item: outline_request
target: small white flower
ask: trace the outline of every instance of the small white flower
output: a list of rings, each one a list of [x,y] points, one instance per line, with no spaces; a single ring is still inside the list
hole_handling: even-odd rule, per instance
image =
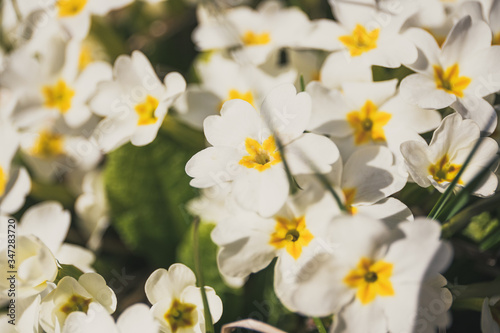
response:
[[[134,51],[131,57],[123,55],[116,60],[113,70],[114,81],[102,82],[98,85],[96,94],[92,99],[90,103],[92,109],[97,115],[105,117],[98,125],[93,134],[93,138],[99,145],[104,152],[109,152],[130,141],[133,145],[142,146],[149,144],[154,140],[161,125],[167,113],[168,109],[185,89],[186,83],[182,76],[176,72],[170,73],[165,77],[164,84],[159,80],[151,64],[144,54],[138,51]]]
[[[256,11],[246,6],[241,6],[226,10],[221,17],[204,17],[203,7],[199,12],[200,24],[193,33],[193,40],[198,47],[203,50],[220,50],[239,47],[234,56],[244,62],[261,65],[275,52],[281,48],[294,45],[297,38],[307,26],[309,20],[304,12],[297,8],[282,8],[280,3],[276,1],[263,1]]]
[[[491,30],[484,21],[473,21],[470,16],[466,16],[456,23],[441,48],[430,34],[420,29],[410,29],[408,34],[416,44],[420,51],[419,58],[415,63],[407,66],[418,72],[405,78],[401,84],[401,92],[404,97],[423,108],[431,108],[438,109],[451,106],[465,118],[472,119],[478,124],[482,131],[489,134],[496,128],[497,116],[493,107],[483,97],[494,93],[500,89],[500,82],[494,78],[500,74],[500,66],[497,60],[500,56],[500,46],[491,46],[492,37]]]
[[[480,137],[480,132],[478,127],[472,120],[464,119],[458,114],[452,114],[444,119],[439,128],[435,131],[429,147],[426,143],[413,141],[404,142],[401,146],[401,152],[405,159],[408,171],[413,179],[419,186],[426,187],[431,185],[443,193],[457,175],[472,149]],[[474,177],[485,168],[498,151],[498,144],[492,138],[484,138],[478,149],[456,185],[462,187],[468,184]],[[490,171],[485,179],[473,193],[478,196],[488,196],[493,194],[497,187],[498,180],[495,174]],[[492,171],[496,170],[497,165],[494,164]]]
[[[291,309],[312,316],[325,316],[336,312],[336,319],[331,332],[411,332],[416,324],[416,314],[419,307],[420,290],[423,282],[446,268],[452,259],[452,248],[449,244],[440,240],[441,226],[435,220],[419,219],[399,223],[397,229],[391,229],[383,222],[360,216],[351,217],[346,216],[334,218],[331,222],[326,236],[332,248],[331,260],[323,260],[314,272],[310,272],[311,277],[302,281],[296,288],[277,290],[279,298]]]
[[[56,288],[43,298],[41,305],[40,316],[40,324],[45,331],[49,333],[57,332],[60,328],[64,332],[64,327],[67,317],[74,312],[80,312],[90,315],[92,314],[88,313],[89,307],[92,303],[98,303],[110,314],[115,311],[117,302],[116,296],[112,289],[108,287],[103,277],[96,273],[85,273],[79,277],[78,282],[75,278],[68,276],[63,277],[58,283]]]
[[[310,96],[303,92],[297,94],[295,87],[291,84],[284,84],[273,89],[263,102],[260,115],[249,103],[237,99],[226,102],[223,107],[220,116],[209,116],[204,123],[205,136],[212,146],[194,155],[186,166],[186,173],[194,178],[190,184],[195,187],[206,188],[214,186],[231,187],[231,194],[241,206],[249,210],[256,211],[265,216],[270,216],[279,210],[287,198],[290,186],[273,133],[274,131],[283,145],[292,175],[313,173],[317,171],[324,173],[331,171],[331,166],[339,157],[337,148],[328,138],[318,135],[304,132],[310,117]],[[312,168],[305,159],[309,160],[317,169]]]
[[[182,264],[173,264],[168,270],[162,269],[158,269],[152,273],[146,282],[145,289],[148,300],[153,304],[151,311],[156,320],[160,323],[162,332],[171,333],[205,332],[205,328],[204,309],[200,289],[196,287],[196,278],[193,272],[186,266]],[[214,323],[218,321],[222,314],[222,302],[213,289],[209,287],[205,287],[206,292],[211,315]]]
[[[148,306],[144,304],[135,304],[129,307],[121,314],[116,323],[110,315],[100,304],[94,302],[89,304],[87,315],[83,312],[77,311],[70,313],[66,320],[62,333],[135,333],[139,332],[146,333],[159,333],[159,325],[154,319]]]
[[[305,90],[311,94],[313,103],[313,110],[308,129],[315,133],[329,134],[340,149],[343,159],[346,160],[355,149],[369,145],[381,145],[386,146],[400,159],[399,145],[403,142],[409,140],[422,140],[418,134],[427,132],[437,127],[441,118],[438,112],[434,110],[426,110],[408,103],[396,90],[397,80],[377,82],[355,82],[342,84],[342,91],[332,90],[326,88],[317,82],[311,82]]]

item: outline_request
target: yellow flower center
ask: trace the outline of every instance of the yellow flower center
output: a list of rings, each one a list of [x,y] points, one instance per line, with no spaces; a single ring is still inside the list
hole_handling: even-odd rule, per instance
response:
[[[271,167],[271,166],[281,162],[281,156],[278,150],[277,150],[275,141],[273,136],[271,135],[264,141],[262,145],[257,141],[251,138],[246,138],[245,143],[245,147],[248,155],[242,157],[242,158],[238,163],[248,168],[252,168],[257,170],[261,172]]]
[[[193,312],[196,308],[196,305],[188,303],[183,303],[176,299],[174,299],[169,309],[164,316],[171,328],[172,332],[176,332],[180,328],[192,327],[195,323],[193,317]]]
[[[357,212],[357,208],[352,206],[353,203],[357,192],[356,188],[344,188],[343,191],[345,198],[345,206],[348,212],[352,215],[356,214]]]
[[[385,142],[386,140],[385,133],[383,127],[388,123],[392,116],[391,114],[385,112],[379,111],[376,105],[372,101],[368,100],[359,111],[353,111],[347,114],[346,119],[354,130],[355,144],[358,145],[372,141],[375,142]]]
[[[255,109],[254,101],[254,97],[252,92],[250,91],[245,92],[241,92],[235,89],[231,89],[230,91],[229,89],[228,97],[220,103],[219,107],[219,111],[221,109],[223,104],[228,101],[231,100],[236,99],[240,99],[245,101],[252,105]]]
[[[299,258],[302,252],[302,248],[308,246],[308,245],[314,237],[306,227],[305,217],[303,216],[298,218],[294,218],[290,220],[283,217],[276,217],[276,224],[274,232],[271,235],[270,244],[278,249],[285,248],[287,252],[296,260]]]
[[[449,158],[447,154],[446,154],[440,158],[438,162],[429,166],[428,170],[436,182],[440,183],[447,182],[451,182],[457,175],[461,168],[461,165],[450,164]],[[460,179],[457,184],[463,184]]]
[[[88,299],[83,297],[84,296],[73,294],[67,301],[60,309],[60,311],[61,311],[67,315],[68,315],[73,312],[78,311],[82,312],[87,313],[89,306],[89,305],[92,301],[92,298]]]
[[[59,17],[63,17],[74,16],[78,14],[83,10],[87,3],[87,0],[59,0],[56,2],[56,6],[58,9],[58,13]]]
[[[468,87],[471,82],[470,78],[465,76],[459,77],[459,65],[455,64],[447,68],[445,72],[441,66],[435,65],[433,66],[434,72],[434,77],[437,88],[460,97],[464,97],[464,90]]]
[[[244,45],[250,46],[257,45],[263,45],[268,44],[271,40],[270,33],[266,32],[258,33],[256,33],[252,31],[246,31],[242,37],[242,41]]]
[[[42,130],[39,134],[37,139],[31,149],[31,153],[35,156],[46,158],[53,157],[64,154],[64,139],[62,135],[45,130]]]
[[[352,57],[358,56],[373,49],[377,48],[377,42],[379,35],[380,29],[375,29],[369,32],[365,28],[363,25],[357,24],[353,31],[351,35],[340,36],[339,39],[348,49]]]
[[[81,71],[87,67],[88,65],[94,61],[94,57],[93,57],[91,48],[87,46],[82,46],[79,56],[78,69]]]
[[[381,260],[375,262],[367,258],[362,257],[357,266],[348,273],[343,280],[343,282],[352,288],[357,288],[356,296],[364,306],[365,305],[371,302],[378,296],[393,296],[395,293],[390,280],[393,269],[393,264]]]
[[[7,184],[7,176],[4,171],[2,167],[0,167],[0,197],[4,195]]]
[[[60,112],[64,114],[71,108],[71,103],[72,99],[75,94],[74,90],[69,87],[64,80],[60,79],[57,83],[51,86],[49,85],[42,87],[42,93],[45,99],[44,106],[48,108],[54,108],[59,109]]]
[[[492,45],[500,45],[500,32],[499,32],[495,34],[494,35],[492,41]]]
[[[158,120],[155,116],[155,112],[160,102],[154,97],[147,95],[147,96],[144,102],[135,106],[135,110],[139,117],[138,121],[138,125],[149,125],[154,124]]]

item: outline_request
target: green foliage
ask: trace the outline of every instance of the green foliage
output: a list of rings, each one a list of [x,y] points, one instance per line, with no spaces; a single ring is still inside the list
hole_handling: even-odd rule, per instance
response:
[[[472,217],[471,221],[463,233],[469,238],[477,242],[481,242],[494,231],[499,225],[498,219],[492,219],[492,218],[489,212],[484,212],[476,216]]]
[[[159,132],[155,141],[146,147],[136,147],[128,144],[109,154],[105,170],[105,180],[110,206],[113,225],[126,245],[133,251],[141,255],[151,264],[157,267],[166,267],[175,261],[175,254],[178,243],[188,228],[191,221],[185,212],[184,205],[198,193],[188,185],[190,178],[185,174],[184,167],[189,158],[202,148],[200,137],[201,133],[193,131],[168,119],[169,129]],[[184,133],[183,138],[170,134],[178,130]]]
[[[79,278],[83,273],[81,270],[74,266],[73,265],[59,264],[60,268],[59,268],[57,276],[54,282],[56,284],[58,284],[61,279],[66,276],[74,277],[77,281]]]

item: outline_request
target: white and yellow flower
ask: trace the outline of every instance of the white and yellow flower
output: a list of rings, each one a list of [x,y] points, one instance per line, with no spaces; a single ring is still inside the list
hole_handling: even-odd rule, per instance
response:
[[[63,277],[58,283],[56,288],[43,298],[41,305],[40,316],[40,324],[47,333],[59,332],[60,330],[65,331],[65,323],[67,318],[74,312],[81,312],[89,316],[96,313],[89,313],[89,308],[93,303],[97,303],[105,309],[110,314],[115,311],[117,302],[116,296],[112,289],[108,287],[103,277],[96,273],[85,273],[76,280],[75,278],[68,276]]]
[[[318,82],[311,82],[305,90],[312,95],[313,107],[312,116],[308,129],[315,133],[329,134],[339,148],[345,161],[356,149],[369,145],[378,145],[387,146],[400,159],[399,145],[403,142],[409,140],[422,140],[418,134],[426,132],[436,128],[439,124],[441,117],[437,111],[423,109],[409,103],[396,90],[397,80],[377,82],[361,82],[343,83],[341,91],[327,89]]]
[[[131,56],[122,55],[115,62],[113,70],[113,81],[102,82],[98,85],[96,95],[92,98],[90,105],[94,113],[105,118],[97,126],[92,137],[104,152],[109,152],[130,141],[133,145],[142,146],[149,144],[155,139],[158,131],[167,113],[168,109],[185,90],[186,86],[184,78],[177,72],[170,73],[165,77],[164,84],[160,81],[151,64],[144,54],[138,51],[134,51]]]
[[[436,221],[421,219],[399,223],[397,229],[391,229],[381,221],[359,216],[345,216],[333,219],[330,224],[327,236],[332,250],[330,260],[323,260],[314,272],[310,272],[309,278],[302,280],[298,287],[280,291],[278,295],[287,307],[295,311],[314,316],[325,316],[333,313],[337,314],[331,332],[411,332],[416,324],[416,316],[419,306],[420,291],[423,283],[447,267],[452,257],[452,249],[449,244],[440,240],[441,227]]]
[[[417,104],[421,107],[438,109],[450,106],[465,118],[472,119],[478,124],[482,131],[489,134],[496,128],[497,116],[493,107],[483,97],[494,93],[500,89],[500,84],[496,78],[500,73],[500,66],[497,60],[500,56],[500,46],[491,46],[492,36],[491,30],[484,21],[473,21],[470,16],[466,16],[456,23],[441,48],[430,34],[420,29],[413,29],[407,32],[419,49],[419,59],[408,67],[418,72],[405,78],[401,84],[401,94],[411,102]]]
[[[479,127],[471,120],[462,118],[459,114],[452,114],[444,119],[439,128],[435,131],[430,146],[423,142],[410,141],[402,143],[401,150],[409,173],[414,181],[419,185],[423,187],[433,186],[441,192],[445,191],[453,179],[457,176],[469,154],[480,137]],[[495,140],[483,137],[483,141],[463,172],[457,184],[458,188],[466,185],[480,172],[484,170],[497,153],[499,148]],[[497,163],[492,166],[492,171],[487,172],[487,176],[473,193],[478,196],[488,196],[494,193],[498,184],[497,176],[492,172],[497,168]]]
[[[148,299],[152,304],[151,312],[155,318],[160,324],[160,331],[169,333],[205,332],[205,327],[204,308],[202,300],[200,288],[196,287],[196,278],[193,272],[186,266],[182,264],[173,264],[168,270],[162,269],[158,269],[152,273],[146,282],[145,289],[146,295]],[[222,302],[213,289],[209,287],[205,287],[208,303],[212,317],[214,323],[218,321],[222,314]]]
[[[279,210],[286,200],[290,186],[281,155],[273,135],[277,135],[282,142],[291,173],[295,175],[319,172],[326,173],[331,170],[331,166],[339,157],[337,147],[326,137],[304,132],[310,117],[310,96],[306,93],[297,93],[293,84],[284,84],[273,89],[263,102],[260,115],[248,102],[237,99],[226,102],[222,108],[220,116],[209,116],[204,123],[205,136],[212,146],[196,154],[186,165],[186,173],[194,178],[190,184],[195,187],[206,188],[214,186],[231,187],[231,194],[241,206],[266,216],[272,215]],[[311,167],[308,161],[316,167]]]
[[[199,18],[200,23],[193,33],[193,39],[196,45],[202,50],[223,50],[233,48],[239,48],[233,55],[243,62],[261,65],[275,52],[284,47],[293,45],[308,23],[307,15],[296,7],[284,8],[278,1],[265,1],[255,10],[245,6],[241,6],[227,10],[220,15],[212,16],[204,8],[200,8]]]

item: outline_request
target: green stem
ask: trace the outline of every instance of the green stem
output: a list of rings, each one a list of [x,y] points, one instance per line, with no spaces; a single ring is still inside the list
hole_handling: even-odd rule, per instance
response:
[[[462,299],[453,301],[452,308],[455,310],[470,310],[480,312],[482,311],[482,306],[484,299],[485,298],[470,298],[466,299]]]
[[[493,281],[486,282],[478,283],[462,286],[455,291],[456,299],[457,300],[476,298],[480,298],[491,297],[495,296],[500,295],[500,281],[497,280]]]
[[[327,332],[321,319],[317,317],[314,317],[313,320],[317,328],[319,333],[325,333]]]
[[[300,75],[300,81],[301,91],[304,92],[305,90],[305,84],[303,75]]]
[[[206,333],[214,333],[214,328],[211,314],[206,293],[204,281],[201,266],[200,256],[199,249],[199,227],[200,221],[199,217],[196,217],[193,222],[194,227],[193,230],[193,243],[194,259],[195,269],[202,297],[203,304],[204,308],[205,322],[205,327]]]

